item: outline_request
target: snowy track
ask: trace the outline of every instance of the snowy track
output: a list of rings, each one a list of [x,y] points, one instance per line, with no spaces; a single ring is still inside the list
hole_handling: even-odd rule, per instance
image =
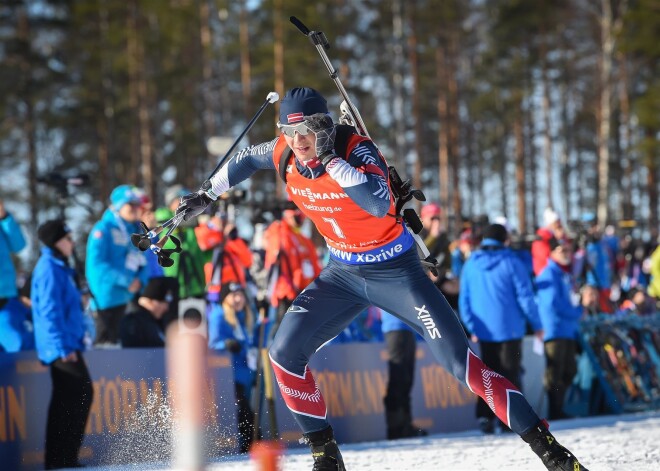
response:
[[[545,470],[545,468],[525,443],[513,434],[483,436],[476,432],[436,435],[419,439],[351,444],[343,444],[341,448],[348,471],[388,470],[441,471],[445,470],[498,471]],[[567,445],[590,471],[656,471],[660,470],[660,413],[648,414],[598,417],[557,421],[550,427],[560,443]],[[282,461],[282,471],[309,471],[311,467],[311,458],[306,450],[296,449],[288,451]],[[232,459],[215,463],[208,468],[214,471],[235,470],[258,470],[256,466],[245,459]]]
[[[513,434],[485,436],[476,431],[451,434],[435,435],[419,439],[373,442],[340,445],[348,471],[454,471],[458,470],[477,471],[542,471],[546,469],[525,443]],[[590,471],[660,471],[660,411],[653,413],[620,415],[564,420],[551,424],[551,429],[561,444],[567,445]],[[296,448],[287,451],[281,461],[281,471],[309,471],[313,465],[307,449]],[[210,471],[258,471],[258,467],[245,456],[234,456],[215,461],[206,468]],[[147,470],[165,469],[159,466],[134,464],[129,466],[119,466],[95,468],[100,471]]]

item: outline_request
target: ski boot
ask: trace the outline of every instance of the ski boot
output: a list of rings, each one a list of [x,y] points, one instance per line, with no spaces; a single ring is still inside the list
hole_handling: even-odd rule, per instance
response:
[[[491,435],[495,433],[495,427],[494,420],[490,418],[484,417],[478,418],[479,428],[483,434],[487,435]]]
[[[542,421],[529,432],[522,436],[523,440],[529,444],[532,449],[540,458],[548,470],[555,471],[589,471],[584,466],[580,464],[575,456],[563,446],[559,444],[554,436],[549,432],[547,422]]]
[[[303,434],[301,442],[309,445],[314,459],[313,471],[346,471],[342,457],[335,440],[332,428],[330,426],[320,431]]]

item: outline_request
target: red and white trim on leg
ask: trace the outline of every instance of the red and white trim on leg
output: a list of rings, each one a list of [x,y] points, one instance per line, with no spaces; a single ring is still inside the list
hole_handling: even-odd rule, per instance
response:
[[[314,379],[311,372],[306,365],[303,377],[285,369],[270,357],[270,360],[283,398],[287,406],[292,412],[303,415],[320,419],[326,419],[327,413],[327,409],[322,395]]]
[[[510,427],[510,394],[517,394],[522,395],[518,388],[500,374],[491,369],[483,363],[481,359],[468,348],[468,354],[466,370],[466,383],[470,390],[482,398],[501,421]]]

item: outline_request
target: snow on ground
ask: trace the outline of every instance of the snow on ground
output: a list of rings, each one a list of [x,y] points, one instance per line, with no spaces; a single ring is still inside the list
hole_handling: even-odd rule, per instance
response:
[[[458,470],[481,471],[543,471],[545,467],[527,445],[515,434],[484,436],[478,430],[458,433],[435,435],[418,439],[340,444],[347,471],[454,471]],[[590,471],[660,471],[660,410],[656,412],[613,416],[602,416],[558,421],[551,424],[551,429],[558,441],[569,448]],[[309,471],[312,467],[312,460],[308,448],[293,448],[286,451],[280,461],[280,471]],[[260,471],[259,467],[245,455],[222,458],[208,465],[207,471]],[[153,463],[99,467],[97,471],[126,471],[166,469]]]
[[[444,470],[495,471],[546,470],[540,461],[527,445],[515,434],[485,436],[476,431],[450,434],[442,434],[416,439],[349,444],[340,444],[347,471],[383,471],[390,470],[439,471]],[[557,421],[551,424],[551,430],[561,444],[567,446],[590,471],[656,471],[660,470],[660,412],[653,413],[595,417]],[[308,449],[296,448],[287,451],[281,461],[281,471],[309,471],[313,464]],[[234,457],[211,464],[208,469],[213,471],[258,470],[257,466],[246,458]]]

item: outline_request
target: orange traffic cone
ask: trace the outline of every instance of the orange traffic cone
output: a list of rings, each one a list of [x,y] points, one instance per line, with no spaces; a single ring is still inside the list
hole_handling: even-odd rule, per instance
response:
[[[279,471],[281,470],[279,461],[282,453],[282,447],[280,443],[276,441],[260,441],[253,444],[250,450],[250,456],[257,466],[257,471]]]

